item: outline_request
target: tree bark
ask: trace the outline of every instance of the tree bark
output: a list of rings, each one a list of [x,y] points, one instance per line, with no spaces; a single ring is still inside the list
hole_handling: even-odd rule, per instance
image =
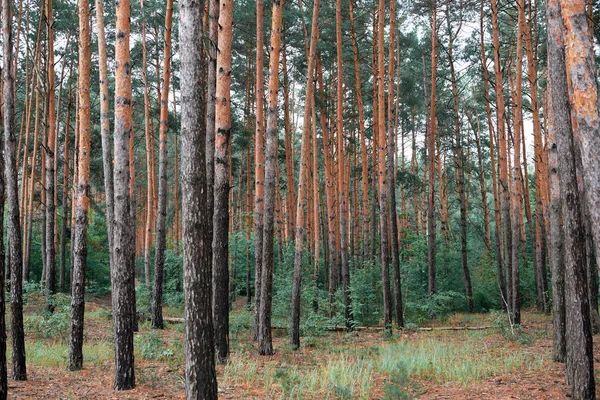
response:
[[[131,245],[135,239],[134,232],[131,228],[133,222],[130,189],[130,165],[134,162],[129,153],[129,143],[133,133],[130,62],[130,0],[122,0],[117,3],[116,13],[117,19],[115,53],[116,66],[115,81],[115,111],[114,156],[115,163],[114,180],[114,234],[113,244],[114,248],[112,276],[112,306],[114,322],[115,361],[114,380],[114,390],[127,390],[135,387],[135,380],[133,338],[135,314],[134,310],[135,296],[134,257],[132,253],[136,249]]]
[[[13,57],[12,26],[12,5],[10,0],[2,0],[3,35],[3,81],[4,113],[3,117],[4,125],[4,165],[6,200],[8,204],[8,217],[7,226],[9,259],[11,274],[11,286],[10,290],[12,338],[12,351],[13,363],[12,372],[14,380],[22,381],[27,379],[23,320],[22,269],[22,242],[19,210],[18,189],[16,162],[15,114],[14,95],[14,71],[12,67]]]
[[[255,139],[255,201],[254,214],[255,236],[255,282],[254,337],[258,341],[260,311],[261,289],[263,238],[264,194],[264,188],[265,170],[264,161],[265,153],[264,144],[265,140],[264,127],[264,30],[263,26],[264,12],[263,0],[256,1],[256,34],[257,38],[256,47],[256,105],[255,118],[256,122]]]
[[[204,95],[205,89],[200,83],[205,72],[205,63],[202,51],[203,28],[202,23],[203,1],[183,0],[179,3],[180,16],[179,27],[180,49],[182,55],[180,72],[182,82],[189,82],[181,87],[181,135],[182,139],[181,158],[182,211],[183,229],[184,261],[185,324],[185,374],[187,399],[217,399],[217,385],[215,368],[212,313],[211,261],[208,250],[212,240],[206,229],[209,213],[205,212],[207,201],[206,195],[205,128],[205,116],[197,105],[206,102]]]
[[[156,226],[156,246],[153,293],[152,304],[152,326],[156,329],[161,329],[164,327],[162,314],[162,302],[165,261],[166,239],[167,187],[168,150],[169,94],[171,67],[171,40],[172,26],[173,0],[167,0],[165,16],[164,44],[163,57],[163,77],[162,82],[160,119],[159,176],[158,208]]]
[[[46,260],[46,289],[51,293],[56,293],[56,251],[54,239],[55,221],[56,214],[54,198],[55,200],[55,156],[54,151],[56,139],[56,107],[54,65],[54,29],[52,5],[52,0],[46,0],[45,15],[46,13],[48,55],[47,64],[47,97],[47,142],[45,148],[45,166],[46,210],[46,235],[45,252],[44,256]]]
[[[316,58],[317,44],[319,35],[318,26],[318,21],[320,4],[320,0],[315,0],[313,7],[310,44],[308,56],[305,104],[304,105],[304,117],[301,141],[301,165],[296,210],[294,267],[292,293],[292,311],[290,329],[290,337],[292,346],[296,348],[300,347],[300,316],[302,265],[303,239],[304,227],[304,215],[306,208],[306,188],[308,177],[308,154],[310,151],[309,144],[311,108],[314,100],[314,77]]]
[[[598,111],[598,87],[596,77],[595,57],[593,47],[593,38],[590,33],[584,0],[579,0],[568,2],[560,0],[561,12],[564,23],[564,35],[565,63],[571,109],[571,114],[573,121],[573,133],[575,141],[581,155],[585,188],[586,200],[589,209],[595,248],[597,266],[600,268],[600,183],[598,179],[600,175],[600,161],[597,156],[597,151],[600,146],[600,117]]]
[[[144,0],[140,0],[140,9],[142,10],[141,33],[142,55],[142,78],[144,102],[144,125],[146,149],[146,163],[147,179],[146,218],[144,234],[144,281],[147,289],[151,289],[151,255],[153,224],[155,222],[154,213],[155,204],[154,203],[155,178],[154,169],[154,130],[151,112],[150,95],[150,90],[147,77],[147,56],[146,27],[144,7]]]
[[[510,192],[508,184],[508,175],[507,140],[504,122],[505,118],[505,110],[503,90],[498,89],[503,88],[502,69],[500,58],[500,47],[498,13],[498,4],[497,0],[490,0],[492,12],[492,30],[494,54],[494,69],[496,93],[496,123],[498,135],[499,171],[499,186],[501,194],[501,199],[500,204],[502,212],[502,235],[501,242],[503,246],[507,280],[506,298],[502,301],[506,303],[508,309],[512,309],[512,256],[511,258],[512,246],[510,204]]]
[[[90,42],[90,8],[87,0],[79,0],[79,18],[80,22],[78,90],[79,101],[78,105],[79,123],[79,136],[77,164],[77,185],[73,188],[76,193],[74,234],[72,240],[72,250],[73,256],[71,290],[71,328],[69,344],[69,355],[68,368],[72,371],[83,369],[83,361],[84,316],[85,306],[84,296],[85,288],[85,275],[87,251],[87,237],[90,181],[90,135],[91,131],[90,74],[91,63]]]
[[[229,310],[228,291],[229,287],[228,256],[229,223],[230,163],[230,140],[231,130],[230,101],[231,67],[232,17],[232,8],[233,4],[231,0],[221,0],[218,23],[218,39],[219,49],[217,53],[216,70],[215,112],[216,116],[214,158],[215,167],[214,180],[214,201],[213,224],[214,228],[212,245],[213,281],[213,321],[215,332],[215,342],[219,363],[226,363],[229,355],[229,325],[228,314]]]
[[[113,259],[114,249],[113,245],[114,217],[114,192],[113,161],[111,145],[110,119],[109,102],[108,77],[107,54],[106,39],[104,25],[103,0],[95,0],[96,12],[96,20],[98,32],[99,72],[100,96],[100,117],[102,152],[104,179],[106,222],[109,250],[109,260],[111,271],[113,267]]]
[[[438,54],[437,25],[437,2],[434,0],[432,6],[432,23],[431,27],[432,33],[431,84],[431,91],[428,144],[428,165],[429,163],[428,190],[427,236],[428,242],[428,295],[431,296],[436,293],[436,226],[435,201],[436,146],[437,124],[436,109],[437,103],[436,90],[436,85]]]
[[[511,192],[512,224],[512,301],[513,324],[520,324],[521,317],[520,278],[520,271],[519,266],[520,262],[521,250],[523,244],[521,232],[522,216],[521,212],[523,192],[523,187],[521,167],[521,142],[523,123],[522,86],[523,66],[523,40],[525,20],[525,7],[524,0],[518,0],[517,4],[518,10],[518,25],[516,51],[516,62],[514,100],[514,112],[513,116],[514,124],[513,138],[514,148],[513,154],[514,158],[513,165],[513,183]]]
[[[395,61],[396,57],[394,55],[396,27],[396,0],[390,0],[390,31],[388,53],[388,83],[387,146],[387,155],[388,159],[387,168],[387,181],[388,203],[390,229],[391,257],[391,264],[393,275],[394,315],[398,328],[404,326],[401,282],[400,271],[398,223],[396,196],[396,134],[396,108],[394,92]]]
[[[273,0],[272,22],[270,46],[269,69],[268,102],[265,177],[262,262],[258,343],[258,350],[260,355],[273,355],[273,349],[271,327],[272,293],[274,261],[274,212],[276,197],[276,170],[278,141],[277,122],[278,112],[277,101],[279,81],[279,62],[281,47],[281,33],[283,0]]]

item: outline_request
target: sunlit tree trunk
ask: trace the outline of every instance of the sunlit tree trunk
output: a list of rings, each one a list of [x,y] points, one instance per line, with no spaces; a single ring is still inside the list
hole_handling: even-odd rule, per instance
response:
[[[152,236],[154,229],[155,218],[154,213],[155,206],[154,201],[155,174],[154,173],[154,129],[151,111],[150,96],[150,89],[147,76],[148,69],[147,62],[146,22],[144,8],[144,0],[140,0],[140,9],[142,10],[141,33],[142,57],[142,78],[144,102],[144,125],[146,149],[147,193],[145,230],[144,235],[144,281],[147,289],[151,289],[151,258]]]
[[[436,88],[438,53],[437,30],[437,2],[434,0],[432,6],[432,22],[431,26],[432,32],[432,48],[431,71],[431,91],[428,144],[428,169],[429,173],[428,180],[428,211],[427,215],[428,259],[428,292],[429,296],[433,295],[436,291],[436,226],[435,203],[435,192],[436,152],[436,144],[437,126],[436,107],[437,105]]]
[[[388,204],[390,231],[391,264],[393,275],[394,315],[398,328],[404,326],[401,282],[400,271],[400,257],[396,195],[396,140],[396,106],[394,92],[395,61],[396,57],[394,56],[396,27],[396,0],[390,0],[390,31],[388,53],[388,93],[387,126],[387,155],[388,159],[387,168],[387,180]]]
[[[95,0],[96,12],[96,18],[98,42],[99,62],[100,105],[100,113],[103,167],[104,175],[104,184],[106,208],[106,216],[107,232],[109,248],[109,262],[112,270],[113,264],[112,260],[114,251],[113,244],[114,204],[113,162],[111,143],[109,102],[107,56],[106,39],[104,25],[103,0]]]
[[[594,239],[597,265],[600,269],[600,203],[600,184],[598,180],[600,173],[600,161],[597,156],[597,152],[600,147],[600,117],[598,111],[598,87],[596,77],[596,69],[593,45],[593,38],[590,34],[584,0],[579,0],[568,2],[560,0],[561,12],[564,23],[564,39],[566,72],[573,124],[573,134],[582,159],[586,199],[592,223],[592,231]]]
[[[336,213],[335,206],[335,196],[333,170],[333,152],[330,148],[329,133],[326,117],[327,112],[325,102],[325,96],[322,67],[319,57],[316,62],[317,64],[317,82],[319,86],[320,120],[323,139],[323,149],[325,168],[325,189],[327,216],[328,247],[329,258],[328,256],[329,266],[329,283],[328,287],[329,293],[330,316],[333,312],[333,304],[335,292],[338,282],[337,276],[338,266],[338,259],[336,249],[336,241],[335,218]]]
[[[230,101],[232,25],[232,0],[221,0],[219,8],[218,31],[218,48],[216,66],[215,114],[216,116],[214,158],[215,165],[214,182],[214,201],[213,224],[214,229],[212,245],[213,251],[212,259],[213,267],[213,321],[215,333],[215,342],[219,363],[226,363],[229,355],[229,322],[228,317],[229,261],[228,257],[229,223],[230,165],[230,151],[231,118]]]
[[[78,92],[79,136],[77,165],[77,185],[72,189],[76,192],[75,211],[75,222],[72,226],[74,233],[71,244],[73,256],[71,290],[71,328],[69,344],[69,353],[68,368],[73,371],[83,369],[83,347],[85,303],[84,299],[85,287],[85,275],[87,251],[87,237],[90,181],[89,180],[90,166],[90,133],[91,129],[90,78],[91,61],[90,44],[90,8],[87,0],[80,0],[78,4],[79,10],[79,69]]]
[[[313,80],[315,69],[317,44],[319,32],[318,29],[318,23],[320,0],[315,0],[313,6],[312,21],[306,85],[306,92],[304,108],[304,118],[301,143],[301,162],[296,211],[294,268],[292,292],[292,311],[290,329],[290,338],[292,346],[296,348],[300,347],[300,311],[302,267],[303,236],[304,232],[304,215],[306,207],[306,187],[308,176],[308,166],[309,140],[311,124],[310,123],[311,110],[314,99],[314,84]]]
[[[173,0],[168,0],[166,5],[164,39],[162,92],[160,115],[159,175],[158,204],[158,209],[156,225],[156,248],[152,305],[152,328],[163,329],[162,307],[163,286],[165,262],[166,236],[167,192],[168,133],[169,111],[168,105],[169,101],[170,74],[171,72],[171,40],[173,5]]]
[[[127,390],[135,387],[133,340],[135,314],[133,305],[135,303],[134,260],[133,256],[135,235],[132,226],[134,222],[130,190],[130,166],[135,160],[130,159],[129,148],[130,139],[133,134],[132,107],[131,98],[132,94],[130,67],[130,0],[121,0],[117,3],[116,14],[116,33],[115,56],[116,65],[115,80],[115,107],[114,156],[115,163],[114,178],[114,234],[113,244],[115,251],[113,257],[114,267],[112,271],[112,305],[114,324],[115,359],[114,380],[114,389],[119,390]]]
[[[513,177],[512,175],[513,183],[511,191],[512,226],[512,303],[513,323],[520,324],[521,305],[520,290],[520,270],[519,266],[520,262],[521,250],[523,244],[521,232],[522,216],[521,212],[523,192],[523,187],[521,167],[521,140],[523,125],[522,87],[523,63],[523,40],[525,20],[525,7],[524,0],[518,0],[518,25],[516,51],[516,64],[514,98],[514,123],[513,140],[514,146]]]

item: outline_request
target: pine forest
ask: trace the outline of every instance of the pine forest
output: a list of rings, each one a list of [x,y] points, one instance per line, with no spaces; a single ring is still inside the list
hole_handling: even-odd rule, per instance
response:
[[[600,355],[600,79],[600,2],[591,0],[149,0],[1,0],[0,69],[0,363],[0,399],[468,399],[596,399]]]

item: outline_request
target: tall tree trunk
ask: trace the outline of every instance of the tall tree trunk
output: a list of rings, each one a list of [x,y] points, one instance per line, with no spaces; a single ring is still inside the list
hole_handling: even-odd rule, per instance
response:
[[[393,274],[394,316],[398,327],[404,326],[401,281],[400,272],[398,222],[396,196],[396,168],[397,164],[396,160],[396,106],[394,92],[395,61],[396,57],[394,55],[396,27],[396,0],[390,0],[390,31],[388,53],[388,84],[387,145],[387,155],[388,159],[387,168],[387,184],[388,200],[389,222],[391,226],[391,233],[390,238],[391,247],[391,263]]]
[[[107,232],[109,249],[109,260],[111,271],[114,265],[113,262],[114,246],[113,248],[114,214],[114,192],[113,161],[111,145],[110,119],[109,102],[108,77],[107,54],[106,39],[104,25],[103,0],[95,0],[98,43],[99,61],[100,107],[101,136],[102,142],[102,153],[104,177],[104,182]]]
[[[600,185],[598,179],[600,175],[600,161],[597,156],[597,150],[600,146],[600,118],[598,110],[598,87],[595,73],[596,69],[593,45],[593,38],[590,34],[584,0],[579,0],[568,2],[560,0],[561,12],[564,23],[564,34],[565,62],[573,124],[573,134],[581,156],[586,197],[586,201],[590,212],[592,231],[594,239],[597,265],[600,269]]]
[[[432,34],[431,84],[431,91],[428,144],[428,168],[429,172],[428,193],[427,233],[428,241],[428,295],[431,296],[436,292],[436,226],[435,201],[436,146],[437,124],[436,109],[437,103],[436,90],[436,85],[438,54],[437,25],[437,2],[434,0],[432,6],[432,22],[431,26]]]
[[[573,104],[571,115],[575,130],[571,131],[571,121],[568,117],[566,99],[567,88],[574,89],[567,84],[569,61],[569,45],[573,45],[569,37],[569,22],[568,9],[562,8],[565,30],[561,33],[560,22],[556,23],[549,35],[549,55],[554,121],[558,154],[558,161],[562,206],[562,224],[564,236],[565,296],[566,321],[567,379],[572,385],[572,398],[581,399],[595,398],[595,386],[593,368],[592,335],[590,322],[585,265],[586,251],[583,215],[577,184],[577,175],[575,163],[574,140],[573,134],[577,129],[577,112],[577,102]],[[557,18],[557,6],[549,2],[548,20]],[[562,42],[563,32],[566,32],[564,48]],[[567,74],[564,73],[563,61],[567,67]],[[587,26],[582,31],[587,35]],[[577,100],[574,95],[570,101]]]
[[[497,0],[491,0],[492,20],[492,30],[494,54],[495,83],[496,91],[496,123],[498,134],[499,170],[499,186],[501,194],[501,199],[500,204],[502,211],[502,233],[501,242],[503,246],[507,280],[506,298],[502,301],[506,303],[508,309],[512,309],[512,258],[511,254],[512,250],[511,222],[510,207],[510,190],[508,184],[508,175],[507,140],[505,126],[505,109],[503,89],[502,69],[500,58],[500,47],[498,13],[498,5]]]
[[[82,369],[83,363],[84,316],[85,306],[84,296],[85,288],[85,275],[87,251],[87,237],[90,181],[90,135],[91,131],[90,74],[91,63],[90,40],[90,8],[87,0],[80,0],[78,4],[79,8],[79,27],[80,31],[79,48],[78,108],[79,120],[79,135],[77,165],[77,185],[73,188],[76,193],[75,210],[75,224],[71,226],[74,231],[71,245],[73,256],[71,290],[71,328],[69,344],[69,353],[68,368],[73,371]]]
[[[165,262],[166,236],[167,188],[168,149],[169,95],[171,64],[171,40],[172,26],[173,0],[168,0],[166,5],[164,39],[162,92],[160,116],[159,188],[158,197],[158,209],[156,225],[156,250],[155,259],[153,295],[152,302],[152,327],[158,329],[163,329],[162,307],[163,286]]]
[[[4,400],[8,398],[7,356],[6,358],[7,346],[6,321],[5,316],[6,312],[5,299],[6,287],[4,234],[3,229],[0,235],[0,399]],[[7,102],[3,101],[12,95],[12,87],[10,71],[8,67],[10,61],[10,57],[3,57],[4,79],[0,79],[2,83],[2,102],[4,106],[2,109],[2,127],[14,126],[9,119],[13,118],[10,113],[14,110],[9,107],[14,107],[14,100]],[[10,54],[10,28],[10,6],[7,0],[3,0],[1,9],[4,38],[3,47],[4,54]],[[5,205],[5,181],[4,177],[0,172],[0,204]],[[0,170],[4,171],[5,165],[5,155],[0,156]],[[0,217],[0,226],[4,227],[4,212]]]
[[[390,288],[389,263],[389,243],[387,203],[386,170],[386,133],[385,110],[384,64],[384,36],[385,14],[385,0],[379,0],[378,7],[377,50],[377,111],[378,128],[377,133],[378,138],[377,149],[378,181],[380,224],[380,245],[382,272],[383,306],[384,306],[383,317],[384,326],[386,330],[391,330],[392,324],[392,302]],[[389,160],[390,164],[394,160]]]
[[[47,114],[47,142],[45,148],[45,169],[46,173],[45,177],[46,199],[46,235],[45,252],[44,256],[46,260],[46,289],[51,293],[56,292],[56,252],[54,240],[55,219],[56,215],[54,197],[55,189],[55,156],[54,151],[56,139],[56,108],[54,62],[54,29],[52,5],[52,0],[46,0],[45,14],[46,12],[48,57],[47,62]]]
[[[514,98],[514,127],[513,136],[514,150],[513,154],[514,158],[513,165],[513,183],[511,192],[512,224],[512,301],[513,324],[520,324],[520,310],[521,306],[520,289],[520,272],[519,268],[522,244],[521,226],[522,222],[522,216],[521,212],[523,187],[521,167],[521,140],[523,125],[522,87],[523,63],[523,40],[525,20],[525,7],[524,0],[518,0],[518,25],[516,51],[516,62]]]
[[[229,282],[228,261],[229,217],[230,169],[230,139],[231,131],[230,100],[231,66],[232,20],[232,0],[221,0],[220,5],[218,24],[219,29],[218,34],[219,51],[217,52],[216,69],[215,113],[216,117],[214,157],[215,168],[214,179],[214,201],[213,224],[214,228],[212,245],[213,251],[212,259],[213,265],[213,321],[215,332],[215,342],[219,363],[226,363],[229,355],[229,322],[228,317],[229,307],[228,296]]]
[[[550,200],[549,212],[550,216],[549,237],[549,263],[551,271],[553,322],[553,336],[552,359],[556,362],[566,362],[566,343],[565,332],[566,328],[565,291],[565,276],[561,219],[560,179],[558,167],[558,147],[556,141],[557,129],[568,129],[568,121],[570,117],[570,112],[566,101],[567,95],[563,93],[563,101],[558,101],[555,108],[553,104],[552,97],[554,90],[552,80],[557,78],[551,70],[556,68],[557,60],[560,68],[561,55],[557,50],[557,46],[549,45],[548,49],[549,65],[550,71],[546,110],[547,118],[547,133]],[[548,37],[549,41],[557,35],[562,35],[562,27],[559,15],[558,0],[548,2],[547,13]],[[557,90],[562,89],[559,82]],[[558,39],[562,44],[562,36]],[[555,121],[560,123],[555,125]]]
[[[72,98],[71,73],[70,75],[69,80],[69,90],[67,107],[67,111],[64,130],[63,169],[63,180],[62,205],[63,213],[61,227],[60,257],[59,280],[59,292],[65,292],[66,288],[66,256],[67,234],[68,219],[69,213],[68,209],[69,179],[69,143],[70,121]],[[110,233],[109,235],[109,240],[112,240]]]
[[[8,215],[7,226],[9,259],[11,274],[11,285],[10,292],[12,337],[13,379],[20,381],[27,379],[24,335],[23,318],[22,271],[22,244],[19,208],[17,172],[16,166],[15,109],[13,93],[14,93],[14,70],[12,66],[13,51],[12,32],[12,5],[10,0],[2,0],[3,33],[3,89],[4,105],[3,109],[4,133],[4,168],[6,188],[6,200],[8,204]]]
[[[368,169],[369,165],[368,161],[366,144],[365,123],[364,111],[362,94],[360,68],[359,60],[358,47],[356,36],[356,32],[354,24],[353,5],[353,1],[349,0],[349,14],[351,26],[352,43],[357,101],[361,150],[362,176],[362,198],[361,219],[363,242],[364,250],[362,255],[366,260],[371,254],[368,237],[369,235],[370,214],[369,205],[369,174]]]
[[[208,233],[212,239],[211,246],[207,249],[212,262],[213,284],[213,326],[215,330],[215,341],[217,348],[221,347],[219,343],[218,332],[223,332],[219,328],[217,319],[223,316],[216,316],[217,312],[228,305],[223,303],[223,292],[217,286],[217,277],[222,277],[223,263],[227,264],[227,258],[223,261],[218,258],[227,253],[227,243],[215,243],[217,235],[214,231],[215,218],[219,219],[218,222],[223,225],[219,227],[220,241],[227,232],[227,227],[229,223],[229,208],[222,209],[223,203],[228,204],[229,187],[225,188],[225,194],[218,193],[221,210],[215,209],[215,156],[216,108],[217,61],[218,54],[219,16],[219,0],[208,0],[208,45],[205,51],[208,55],[206,114],[206,152],[207,208],[212,215],[207,222]],[[228,175],[229,156],[224,158],[227,163],[221,179]],[[222,247],[216,250],[218,254],[215,253],[215,246]],[[227,151],[227,141],[223,150]],[[222,269],[217,274],[217,268]],[[224,272],[227,274],[227,267]],[[224,284],[220,281],[219,285]]]
[[[272,7],[272,21],[269,64],[268,106],[267,123],[264,205],[262,266],[261,281],[258,350],[260,355],[273,355],[273,349],[271,327],[272,293],[274,262],[274,212],[276,192],[276,172],[278,137],[277,125],[278,111],[277,101],[279,82],[279,62],[281,47],[281,33],[283,0],[274,0]]]
[[[295,144],[294,135],[290,122],[289,111],[289,81],[287,65],[286,48],[284,47],[282,55],[284,106],[284,119],[285,141],[286,168],[287,184],[287,193],[286,204],[288,220],[288,232],[290,237],[295,227],[295,206],[296,202],[295,183],[295,163],[293,151],[293,148]]]
[[[201,84],[205,70],[205,61],[202,51],[203,28],[202,23],[203,1],[182,0],[179,5],[180,14],[179,31],[181,58],[181,81],[189,83],[181,86],[181,134],[182,138],[181,165],[182,208],[184,257],[185,331],[185,374],[187,399],[217,399],[217,387],[213,336],[212,309],[211,261],[208,250],[212,240],[206,229],[207,220],[211,215],[205,212],[207,201],[206,195],[205,130],[205,115],[197,105],[205,102],[204,94],[205,89]]]
[[[300,311],[302,267],[303,237],[304,229],[304,215],[306,207],[306,186],[308,178],[308,163],[310,124],[311,109],[314,101],[314,84],[313,80],[315,68],[317,45],[319,33],[318,28],[318,18],[319,14],[320,0],[315,0],[313,6],[310,45],[308,56],[306,91],[304,110],[304,118],[301,142],[301,165],[296,210],[294,271],[293,275],[292,298],[292,309],[290,329],[291,344],[297,349],[300,345]],[[329,156],[325,152],[325,157]]]
[[[154,128],[151,110],[150,95],[150,89],[147,76],[148,71],[147,60],[146,25],[144,7],[144,0],[140,0],[140,9],[142,10],[141,33],[142,55],[142,78],[144,102],[144,125],[146,148],[147,192],[146,213],[146,218],[144,236],[144,272],[145,286],[149,291],[151,287],[151,258],[152,236],[155,221],[154,214],[155,205],[154,200],[155,183],[154,164]]]
[[[547,229],[545,221],[548,210],[548,176],[547,155],[542,142],[540,115],[538,95],[538,62],[534,50],[533,25],[537,23],[531,9],[531,0],[528,0],[529,16],[524,38],[526,47],[528,66],[528,80],[530,89],[532,120],[533,120],[534,152],[536,202],[535,211],[535,219],[534,250],[534,256],[537,274],[540,278],[539,284],[541,292],[538,298],[538,309],[545,312],[549,312],[547,293],[548,291],[544,249],[547,236]]]
[[[135,249],[132,245],[135,238],[132,228],[133,223],[130,190],[130,165],[134,160],[130,159],[129,148],[130,139],[133,134],[130,63],[130,0],[122,0],[116,4],[116,33],[115,56],[116,63],[115,84],[115,111],[114,156],[115,163],[114,180],[114,234],[113,244],[115,252],[113,256],[114,267],[112,271],[112,306],[114,322],[115,361],[114,378],[114,390],[127,390],[135,387],[133,336],[135,315],[132,303],[135,304],[134,257],[132,253]]]
[[[265,140],[264,127],[264,30],[263,26],[264,12],[263,0],[256,1],[256,34],[257,38],[256,47],[256,85],[255,89],[256,99],[256,105],[255,118],[256,122],[255,139],[255,201],[254,214],[255,236],[255,293],[254,326],[254,336],[257,341],[258,337],[260,311],[261,289],[263,238],[264,194],[264,188],[265,170],[264,161],[265,153],[264,144]]]
[[[343,108],[343,98],[344,94],[343,89],[344,78],[343,73],[343,59],[342,52],[343,48],[342,37],[342,21],[341,0],[336,0],[336,33],[337,75],[337,86],[336,95],[337,99],[336,108],[337,145],[338,165],[338,177],[337,177],[339,201],[340,242],[341,250],[340,254],[343,295],[345,310],[345,319],[347,328],[351,328],[353,319],[352,315],[350,295],[350,278],[348,252],[347,217],[346,219],[347,207],[347,190],[348,184],[345,170],[345,154]]]

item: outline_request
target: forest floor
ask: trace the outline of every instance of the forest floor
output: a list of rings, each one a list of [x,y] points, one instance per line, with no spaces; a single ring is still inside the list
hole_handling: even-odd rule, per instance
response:
[[[564,377],[564,366],[551,361],[551,317],[533,312],[524,312],[522,329],[513,333],[501,322],[499,314],[457,314],[444,321],[433,321],[428,327],[447,327],[486,326],[480,330],[411,330],[397,331],[390,337],[384,337],[381,331],[367,329],[352,333],[317,330],[303,333],[301,350],[295,351],[290,346],[284,329],[274,329],[274,356],[259,357],[252,339],[252,315],[241,301],[235,305],[231,318],[231,360],[227,366],[218,366],[219,399],[266,399],[287,398],[310,399],[333,398],[360,399],[560,399],[569,397]],[[44,313],[43,299],[30,296],[25,307],[25,320],[28,372],[28,382],[9,381],[9,398],[18,399],[184,399],[183,356],[183,323],[168,324],[163,331],[152,331],[148,322],[140,322],[140,330],[135,335],[137,388],[126,392],[112,391],[113,370],[112,319],[107,297],[93,299],[86,304],[84,367],[83,371],[71,372],[66,370],[68,323],[68,306],[59,304],[53,316]],[[166,308],[165,316],[181,317],[181,309]],[[596,346],[596,360],[600,363],[600,346]]]

